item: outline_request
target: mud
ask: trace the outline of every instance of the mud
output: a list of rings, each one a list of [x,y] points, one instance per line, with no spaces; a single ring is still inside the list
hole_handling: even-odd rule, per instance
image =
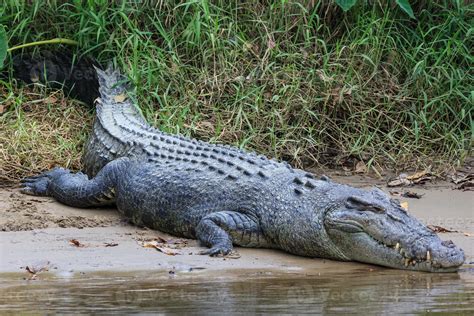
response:
[[[113,208],[97,210],[82,210],[60,205],[51,199],[39,197],[33,197],[22,194],[17,190],[9,189],[0,189],[0,209],[1,213],[0,222],[0,231],[4,232],[15,231],[26,231],[58,227],[65,228],[105,227],[119,224],[122,220],[118,216]]]

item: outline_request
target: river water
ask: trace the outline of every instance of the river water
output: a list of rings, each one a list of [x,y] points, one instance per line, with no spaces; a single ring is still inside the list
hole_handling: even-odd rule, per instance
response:
[[[320,275],[315,274],[244,271],[228,273],[199,271],[191,272],[134,272],[51,274],[39,274],[37,280],[26,280],[27,274],[3,273],[0,277],[0,314],[86,313],[113,314],[190,313],[194,314],[279,313],[294,314],[335,313],[346,314],[353,313],[369,315],[394,314],[421,314],[430,313],[468,315],[474,315],[474,269],[468,266],[457,273],[441,274],[409,272],[380,268],[362,268],[358,271],[335,273]]]

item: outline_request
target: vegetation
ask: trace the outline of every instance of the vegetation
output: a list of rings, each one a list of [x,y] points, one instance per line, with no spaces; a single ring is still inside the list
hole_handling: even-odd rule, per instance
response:
[[[347,13],[331,1],[225,1],[221,0],[159,1],[100,1],[75,1],[68,3],[52,0],[28,1],[4,0],[5,5],[0,10],[0,23],[5,26],[10,46],[54,38],[67,38],[78,42],[81,53],[92,55],[103,62],[111,60],[129,76],[135,87],[136,101],[149,121],[165,131],[217,142],[229,143],[288,161],[297,166],[309,167],[315,164],[353,167],[360,160],[370,167],[420,168],[432,165],[440,169],[458,165],[470,153],[474,132],[472,116],[474,100],[472,62],[474,6],[466,1],[411,1],[414,20],[393,1],[360,1]],[[35,171],[37,157],[31,158],[33,150],[51,163],[70,164],[80,156],[81,144],[89,127],[88,119],[81,128],[66,129],[58,133],[57,150],[49,147],[45,153],[37,151],[45,140],[39,135],[27,139],[32,126],[41,127],[45,119],[65,122],[53,128],[66,128],[71,111],[80,116],[92,117],[92,113],[63,106],[62,98],[56,97],[56,104],[46,102],[41,109],[35,108],[43,117],[25,115],[32,110],[22,96],[32,93],[5,79],[0,98],[4,112],[0,117],[1,140],[0,159],[16,161]],[[31,142],[29,152],[14,143]]]

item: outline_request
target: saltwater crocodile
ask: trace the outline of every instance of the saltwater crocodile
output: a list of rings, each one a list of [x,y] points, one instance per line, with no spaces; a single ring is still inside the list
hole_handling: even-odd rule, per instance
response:
[[[93,177],[59,168],[23,180],[23,193],[50,196],[65,204],[77,207],[90,207],[115,203],[119,211],[135,223],[183,237],[197,239],[210,248],[203,253],[213,255],[228,254],[234,246],[276,248],[298,255],[370,263],[394,268],[435,272],[453,272],[465,261],[464,252],[449,241],[443,241],[433,232],[404,210],[399,203],[379,189],[363,190],[335,183],[324,177],[317,179],[311,174],[282,163],[229,146],[215,145],[181,136],[166,134],[149,126],[134,106],[122,97],[127,89],[120,74],[109,69],[105,71],[98,70],[101,96],[97,103],[97,117],[84,155],[85,171]]]

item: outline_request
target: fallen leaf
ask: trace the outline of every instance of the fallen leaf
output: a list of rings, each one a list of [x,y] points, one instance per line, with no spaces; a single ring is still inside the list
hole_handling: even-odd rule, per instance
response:
[[[234,259],[238,259],[242,256],[237,252],[235,251],[231,251],[230,253],[225,256],[223,257],[225,258]]]
[[[114,101],[118,103],[120,103],[124,102],[127,98],[128,97],[124,94],[120,94],[115,96],[114,97]]]
[[[407,176],[407,179],[410,180],[416,180],[421,178],[429,174],[429,167],[428,169],[420,172],[417,172],[411,175]]]
[[[437,233],[441,233],[458,232],[454,230],[450,230],[440,226],[436,225],[427,225],[428,228]]]
[[[32,274],[36,274],[36,272],[32,271],[34,270],[28,267],[30,266],[26,266],[25,270],[30,273]]]
[[[407,186],[412,184],[412,182],[411,181],[407,179],[407,175],[403,173],[396,178],[389,181],[387,185],[388,187]]]
[[[32,274],[36,274],[47,271],[49,270],[49,266],[50,262],[48,261],[33,265],[31,267],[26,265],[25,270],[28,272]]]
[[[458,172],[451,176],[451,179],[454,184],[460,184],[464,182],[468,182],[469,181],[474,180],[474,173],[470,173]]]
[[[423,195],[417,193],[412,191],[407,191],[401,194],[403,195],[400,196],[407,198],[413,198],[420,199]]]
[[[45,99],[44,101],[49,104],[52,104],[57,103],[58,99],[57,98],[53,96],[50,96],[46,98]]]
[[[0,105],[0,114],[3,114],[5,112],[5,108],[4,105]]]
[[[365,173],[367,172],[367,168],[364,162],[362,161],[360,161],[356,164],[354,172],[357,173]]]
[[[387,185],[387,186],[391,187],[402,186],[409,186],[415,184],[422,184],[431,180],[435,178],[435,177],[431,175],[431,172],[429,167],[428,169],[420,172],[415,173],[411,175],[408,175],[404,173],[400,174],[399,176],[395,178],[390,180]]]
[[[172,248],[166,246],[162,243],[157,242],[156,240],[152,240],[152,241],[142,243],[142,246],[146,248],[153,248],[163,253],[168,255],[172,255],[172,256],[181,254],[180,252]]]
[[[180,255],[181,253],[174,249],[162,246],[156,246],[155,248],[159,251],[167,255],[175,256],[176,255]]]
[[[146,242],[142,243],[142,247],[147,248],[157,248],[155,247],[159,244],[155,241],[148,241],[150,242]]]
[[[118,246],[118,243],[104,243],[104,246],[107,247],[113,247]]]
[[[464,236],[470,237],[474,237],[474,234],[465,232],[464,233],[463,232]]]
[[[49,271],[50,262],[48,261],[42,261],[40,262],[30,266],[26,266],[25,269],[30,275],[29,280],[34,280],[37,278],[37,274],[41,273],[42,272]]]
[[[408,211],[408,202],[404,201],[406,202],[401,202],[400,205],[405,211]]]
[[[461,183],[458,187],[457,185],[456,189],[464,191],[474,191],[474,179],[468,181]]]
[[[68,241],[70,242],[69,243],[73,245],[73,246],[80,247],[84,247],[85,245],[81,243],[77,240],[76,239],[72,239]]]

